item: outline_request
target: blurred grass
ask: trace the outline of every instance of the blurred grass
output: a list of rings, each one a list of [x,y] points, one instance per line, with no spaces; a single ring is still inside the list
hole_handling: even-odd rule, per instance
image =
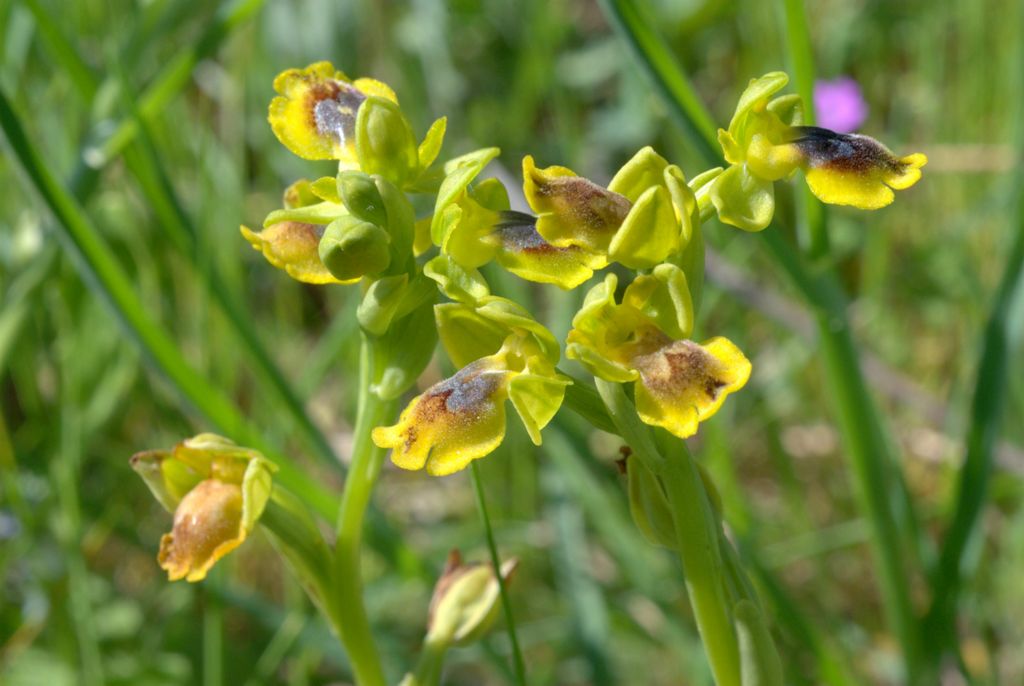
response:
[[[301,287],[267,265],[238,237],[237,224],[258,222],[290,181],[316,172],[277,144],[264,121],[272,77],[281,69],[327,58],[352,75],[373,74],[394,86],[419,133],[438,115],[450,116],[446,155],[495,143],[508,170],[526,153],[604,181],[639,146],[651,143],[692,175],[700,169],[700,137],[680,134],[677,117],[643,77],[595,3],[578,1],[236,2],[217,7],[185,0],[78,2],[0,1],[0,87],[53,187],[47,203],[7,135],[0,167],[0,683],[190,683],[221,652],[222,683],[326,683],[346,678],[347,662],[258,538],[239,551],[221,573],[224,590],[167,584],[153,560],[159,535],[170,523],[127,468],[128,455],[212,427],[122,329],[62,235],[71,221],[96,246],[141,334],[188,376],[200,404],[214,404],[334,494],[341,477],[300,417],[306,415],[336,454],[347,455],[357,339],[347,291]],[[908,378],[943,410],[937,421],[924,407],[868,388],[891,427],[892,447],[920,516],[921,561],[933,588],[956,581],[959,614],[944,645],[960,655],[943,663],[944,677],[957,684],[959,661],[974,683],[1020,683],[1024,677],[1020,560],[1024,557],[1023,463],[974,458],[1024,446],[1024,386],[1020,363],[1024,302],[1019,284],[999,286],[1021,228],[1016,216],[1020,138],[1022,9],[1011,0],[947,3],[807,2],[811,49],[818,76],[852,75],[862,84],[872,112],[864,129],[900,151],[921,149],[932,156],[923,181],[884,212],[829,212],[830,259],[849,298],[851,333],[860,348]],[[819,345],[722,289],[710,274],[699,331],[726,334],[753,355],[755,378],[693,446],[713,469],[743,554],[753,562],[793,683],[894,683],[895,639],[884,624],[868,548],[821,374]],[[480,464],[500,550],[523,560],[511,594],[532,684],[648,683],[708,682],[671,556],[647,546],[631,526],[613,461],[618,445],[569,418],[546,432],[543,450],[520,437]],[[389,469],[383,477],[367,570],[371,612],[393,673],[412,662],[422,629],[431,576],[453,545],[480,561],[487,557],[467,477],[434,480]],[[690,1],[648,3],[667,59],[679,60],[717,124],[725,124],[747,78],[789,64],[782,3]],[[757,239],[709,224],[707,240],[752,288],[800,300]],[[449,683],[511,683],[506,636],[498,631],[484,646],[454,653]],[[563,334],[576,297],[520,288]],[[292,405],[257,357],[239,350],[248,329],[298,400]],[[222,652],[203,642],[204,611],[212,594],[221,605]],[[921,574],[910,578],[909,603],[919,619],[934,602]],[[1000,350],[979,368],[997,291]],[[955,551],[945,534],[952,521],[965,521],[972,535]],[[963,481],[960,468],[970,435],[972,471],[986,478]],[[795,193],[779,192],[781,212],[800,205]],[[1005,385],[1002,428],[996,421],[1000,383]],[[947,559],[974,561],[956,574]]]

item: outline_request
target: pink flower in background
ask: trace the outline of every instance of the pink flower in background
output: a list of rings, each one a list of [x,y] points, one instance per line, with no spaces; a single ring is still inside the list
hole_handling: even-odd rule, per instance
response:
[[[831,81],[816,81],[813,98],[817,125],[841,133],[850,133],[856,131],[864,122],[868,113],[868,107],[858,83],[850,77],[841,77]]]

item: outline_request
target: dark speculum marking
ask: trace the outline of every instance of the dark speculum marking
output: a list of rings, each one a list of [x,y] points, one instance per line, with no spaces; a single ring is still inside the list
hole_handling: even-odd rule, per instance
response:
[[[334,81],[314,87],[311,91],[313,123],[318,132],[326,136],[333,136],[342,144],[354,138],[356,118],[359,107],[366,99],[366,95],[357,89],[346,84]]]
[[[827,167],[838,171],[865,172],[872,169],[883,168],[899,173],[906,167],[882,144],[870,137],[857,134],[843,134],[819,127],[793,127],[797,137],[792,141],[808,159],[812,166]]]
[[[521,253],[549,253],[564,252],[569,249],[559,249],[548,243],[539,233],[536,228],[536,217],[523,213],[512,211],[501,212],[499,221],[495,225],[495,231],[500,239],[503,247],[506,251]]]

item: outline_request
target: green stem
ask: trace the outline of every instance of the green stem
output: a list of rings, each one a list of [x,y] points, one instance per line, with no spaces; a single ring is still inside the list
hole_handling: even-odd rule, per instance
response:
[[[484,528],[493,568],[497,581],[502,605],[511,644],[513,661],[517,682],[521,686],[527,686],[524,663],[516,632],[514,617],[504,578],[501,572],[501,561],[499,556],[486,506],[484,490],[476,461],[471,463],[472,478],[477,505]]]
[[[444,660],[448,647],[447,643],[426,640],[424,644],[414,672],[406,675],[399,686],[439,686],[443,672]]]
[[[365,514],[387,451],[373,444],[371,436],[372,429],[390,420],[395,410],[395,400],[384,401],[369,389],[376,375],[374,345],[364,336],[361,349],[359,397],[351,464],[345,484],[339,513],[337,537],[334,555],[334,584],[331,616],[340,639],[347,651],[358,686],[384,686],[385,680],[379,654],[373,639],[363,597],[361,571],[361,547]]]
[[[631,447],[634,454],[651,466],[662,479],[672,508],[679,553],[683,568],[687,590],[705,650],[717,686],[736,686],[740,684],[739,651],[724,583],[725,570],[720,555],[718,536],[718,524],[696,468],[684,444],[680,442],[680,449],[667,459],[660,455],[647,428],[640,420],[620,384],[596,379],[596,385],[621,436]]]

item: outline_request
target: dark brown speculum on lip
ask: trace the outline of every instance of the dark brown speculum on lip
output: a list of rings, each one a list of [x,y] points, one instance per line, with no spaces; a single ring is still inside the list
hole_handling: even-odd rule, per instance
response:
[[[812,166],[833,168],[838,171],[863,172],[881,167],[896,172],[902,171],[905,166],[883,145],[870,137],[857,134],[842,134],[818,127],[794,127],[797,135],[793,142],[809,160]]]

